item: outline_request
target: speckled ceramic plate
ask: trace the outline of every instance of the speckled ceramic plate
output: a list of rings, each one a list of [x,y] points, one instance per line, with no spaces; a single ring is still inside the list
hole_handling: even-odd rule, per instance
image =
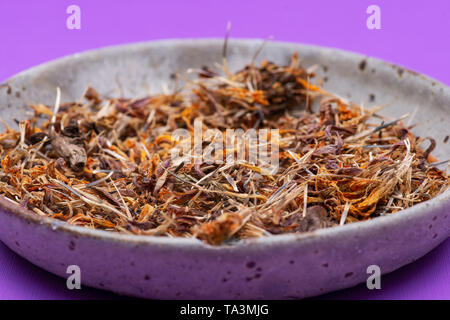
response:
[[[367,280],[366,268],[373,264],[380,266],[382,273],[388,273],[419,258],[448,238],[450,231],[450,191],[438,197],[393,215],[362,222],[296,235],[280,235],[239,242],[231,246],[212,247],[194,239],[166,238],[126,235],[102,231],[95,231],[40,217],[0,197],[0,238],[10,248],[33,263],[57,275],[66,276],[67,266],[75,264],[81,268],[81,284],[124,294],[148,298],[176,298],[199,299],[223,298],[252,299],[302,298],[353,286]],[[26,117],[27,104],[35,102],[54,103],[56,86],[62,87],[62,101],[77,100],[89,84],[103,94],[137,96],[160,91],[163,81],[170,87],[172,73],[221,62],[222,40],[207,40],[170,40],[113,47],[74,55],[30,69],[8,80],[0,89],[0,116],[13,126],[13,118],[22,119]],[[450,155],[450,143],[442,142],[450,132],[450,88],[429,78],[375,59],[337,50],[287,43],[273,42],[265,47],[259,57],[284,64],[288,62],[293,52],[298,51],[303,65],[307,67],[317,65],[317,77],[324,79],[326,89],[366,106],[389,104],[382,114],[394,117],[418,110],[413,121],[421,124],[413,130],[420,136],[433,136],[439,144],[433,155],[445,161]],[[231,40],[229,47],[229,64],[234,71],[248,63],[262,42],[258,40]]]

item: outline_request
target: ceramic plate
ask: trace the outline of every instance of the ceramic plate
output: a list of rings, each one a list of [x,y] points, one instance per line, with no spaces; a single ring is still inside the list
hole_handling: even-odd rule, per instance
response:
[[[303,298],[353,286],[368,279],[367,266],[376,264],[384,275],[419,258],[447,239],[450,233],[450,191],[438,197],[395,214],[365,221],[303,234],[278,235],[239,242],[233,245],[214,247],[192,239],[127,235],[88,229],[41,217],[0,197],[0,238],[10,248],[33,263],[65,278],[68,265],[78,265],[81,269],[81,284],[122,294],[148,298],[179,299],[272,299]],[[56,86],[61,87],[63,101],[78,100],[89,84],[105,95],[134,97],[162,91],[162,82],[171,87],[171,76],[174,72],[185,73],[186,69],[221,63],[223,39],[200,40],[169,40],[112,47],[69,56],[28,70],[6,81],[0,88],[0,117],[15,126],[13,119],[26,119],[27,104],[41,102],[54,105]],[[366,106],[389,104],[381,113],[387,116],[397,117],[417,110],[413,121],[421,124],[412,131],[418,136],[434,136],[438,145],[432,155],[444,161],[450,157],[450,143],[442,142],[450,132],[450,88],[429,78],[379,60],[337,50],[297,44],[270,42],[258,56],[282,64],[287,64],[296,50],[304,67],[316,66],[317,78],[323,79],[325,88],[345,98]],[[227,60],[232,70],[237,70],[249,62],[262,42],[258,40],[230,40]]]

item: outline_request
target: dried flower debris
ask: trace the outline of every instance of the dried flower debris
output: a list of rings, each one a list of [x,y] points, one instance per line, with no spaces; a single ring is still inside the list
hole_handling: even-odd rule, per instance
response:
[[[56,106],[31,105],[35,117],[20,122],[18,131],[6,126],[6,131],[0,135],[0,194],[13,202],[38,214],[89,228],[144,235],[197,238],[214,245],[233,240],[287,233],[301,233],[392,214],[438,195],[449,187],[449,176],[431,164],[436,161],[431,154],[436,145],[434,139],[415,137],[401,119],[385,119],[377,113],[382,107],[365,108],[346,101],[310,83],[313,74],[302,69],[295,54],[290,65],[281,66],[265,61],[259,67],[251,64],[232,75],[226,68],[220,72],[206,67],[197,71],[198,79],[171,94],[159,94],[137,99],[101,97],[93,88],[88,88],[83,96],[84,102],[59,103],[59,90]],[[279,129],[278,153],[279,169],[275,174],[262,174],[262,167],[243,161],[232,163],[174,163],[169,156],[178,143],[173,137],[174,131],[181,128],[193,132],[195,118],[202,118],[204,130],[211,129]],[[430,142],[426,151],[418,146],[426,140]],[[236,152],[225,148],[220,156]],[[319,110],[312,111],[314,102]]]

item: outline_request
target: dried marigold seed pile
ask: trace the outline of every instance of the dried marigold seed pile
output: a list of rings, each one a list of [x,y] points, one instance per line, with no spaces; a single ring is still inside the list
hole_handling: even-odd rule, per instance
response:
[[[281,66],[265,61],[259,67],[252,64],[233,74],[225,68],[219,72],[206,68],[196,71],[199,77],[174,93],[153,95],[138,99],[118,98],[103,98],[92,88],[87,89],[81,102],[59,104],[59,96],[55,106],[31,105],[35,117],[19,123],[18,131],[6,126],[6,132],[0,135],[0,194],[11,201],[40,215],[58,219],[74,225],[133,234],[197,238],[216,245],[227,241],[276,234],[305,232],[394,213],[434,197],[449,187],[449,176],[432,165],[435,160],[430,154],[436,145],[433,139],[415,137],[401,119],[387,119],[377,114],[381,107],[367,109],[344,100],[310,83],[313,74],[300,67],[295,54],[290,65]],[[278,171],[264,175],[260,166],[244,161],[232,163],[172,162],[171,152],[179,142],[172,135],[176,129],[185,129],[194,134],[194,119],[202,119],[203,130],[214,129],[224,132],[228,129],[278,129]],[[426,140],[431,142],[425,151],[418,146]],[[235,154],[235,150],[224,148],[221,155]]]

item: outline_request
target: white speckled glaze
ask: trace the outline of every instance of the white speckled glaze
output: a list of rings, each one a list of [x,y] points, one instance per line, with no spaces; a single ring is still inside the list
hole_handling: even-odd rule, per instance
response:
[[[80,266],[82,273],[82,284],[123,294],[148,298],[178,299],[271,299],[302,298],[353,286],[367,280],[366,267],[374,263],[380,266],[383,274],[390,272],[421,257],[450,236],[450,191],[436,198],[395,214],[367,221],[296,235],[280,235],[239,242],[231,246],[212,247],[193,239],[146,237],[91,230],[40,217],[0,197],[0,238],[10,248],[33,263],[57,275],[66,276],[66,266],[73,264]],[[171,87],[170,75],[174,72],[184,73],[187,68],[211,65],[221,61],[222,39],[206,39],[202,40],[169,40],[112,47],[74,55],[30,69],[6,81],[0,88],[0,116],[13,126],[13,118],[22,119],[26,117],[27,104],[35,102],[54,103],[56,86],[61,87],[63,101],[78,100],[87,85],[91,85],[103,94],[111,96],[138,96],[159,92],[163,81]],[[389,104],[382,114],[395,117],[419,108],[413,121],[422,124],[413,130],[418,135],[433,136],[439,144],[433,155],[443,160],[448,159],[450,154],[450,143],[443,143],[444,137],[449,135],[450,107],[450,88],[427,77],[381,61],[342,51],[298,44],[273,42],[266,45],[259,57],[279,63],[287,63],[294,52],[298,51],[303,67],[317,65],[317,78],[327,79],[325,88],[364,106]],[[228,58],[232,71],[240,68],[249,62],[262,41],[258,40],[230,40]]]

